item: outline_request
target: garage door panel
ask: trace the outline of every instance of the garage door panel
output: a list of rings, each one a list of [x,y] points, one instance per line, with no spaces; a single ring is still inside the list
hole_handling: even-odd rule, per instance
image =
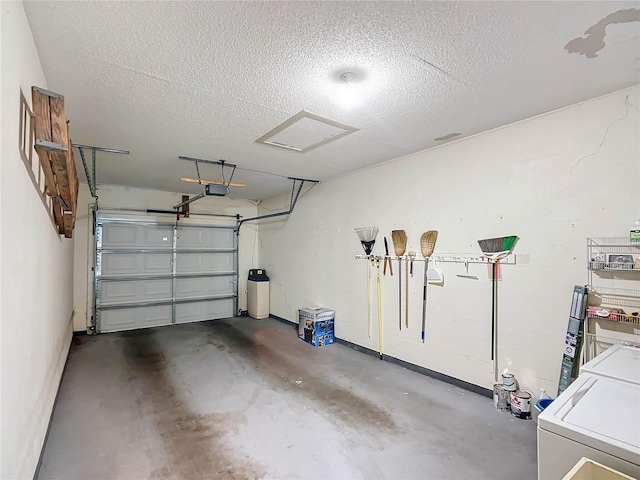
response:
[[[170,300],[172,297],[172,280],[169,278],[165,279],[161,279],[129,281],[114,281],[102,282],[100,288],[100,301],[102,306],[112,304],[143,302],[158,300]]]
[[[169,225],[153,225],[108,223],[103,225],[102,236],[102,248],[106,249],[113,248],[141,248],[141,245],[148,249],[159,248],[171,248],[173,240],[173,227]]]
[[[208,277],[180,278],[176,279],[175,298],[180,299],[222,295],[234,295],[234,287],[233,276],[228,276]]]
[[[172,253],[155,253],[151,254],[139,253],[113,253],[102,253],[101,270],[100,274],[103,276],[120,276],[170,274],[172,273]]]
[[[227,298],[200,302],[193,302],[176,305],[176,323],[184,323],[207,320],[230,317],[234,315],[234,303],[233,298]]]
[[[237,305],[237,239],[234,229],[223,226],[191,226],[155,223],[141,219],[131,219],[124,214],[122,218],[110,215],[98,219],[96,238],[96,295],[95,310],[96,328],[98,332],[110,332],[178,323],[193,322],[234,316]]]
[[[107,332],[157,326],[172,324],[172,305],[161,305],[155,306],[131,308],[123,308],[106,310],[100,311],[100,332]]]
[[[234,245],[234,237],[235,233],[232,229],[216,228],[191,228],[185,227],[183,228],[178,228],[177,237],[177,248],[199,248],[203,249],[208,248],[212,249],[221,248],[233,249]]]
[[[176,272],[180,273],[226,272],[234,272],[234,257],[233,253],[221,252],[214,253],[178,253],[176,259]]]

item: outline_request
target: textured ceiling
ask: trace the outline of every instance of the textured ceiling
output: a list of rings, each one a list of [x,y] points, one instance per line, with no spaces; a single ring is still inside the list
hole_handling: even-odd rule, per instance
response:
[[[131,156],[98,154],[98,182],[195,193],[200,187],[178,182],[179,176],[195,176],[194,165],[176,158],[181,155],[211,159],[225,159],[243,167],[289,176],[324,180],[446,142],[433,140],[456,132],[466,136],[630,86],[640,81],[640,24],[636,2],[595,1],[579,2],[184,2],[24,2],[50,90],[64,94],[74,142],[130,150]],[[253,143],[256,139],[303,109],[355,126],[360,131],[304,154]],[[290,189],[290,183],[281,177],[237,171],[234,181],[248,183],[247,188],[231,188],[233,198],[261,199]],[[337,103],[338,75],[346,70],[359,74],[352,88],[360,92],[361,102],[347,108]],[[204,166],[203,178],[216,178],[218,171]]]

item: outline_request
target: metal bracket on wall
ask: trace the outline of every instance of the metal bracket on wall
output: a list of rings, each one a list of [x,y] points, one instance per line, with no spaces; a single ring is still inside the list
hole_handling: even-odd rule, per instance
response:
[[[96,153],[97,151],[109,153],[122,154],[128,155],[130,152],[126,150],[115,149],[77,144],[72,144],[72,146],[78,148],[81,157],[89,188],[92,197],[97,198],[97,194],[96,189],[97,185],[96,180]],[[91,151],[92,158],[91,159],[91,172],[90,170],[85,155],[85,149]]]
[[[291,214],[299,198],[302,188],[305,183],[309,183],[316,184],[320,182],[318,180],[314,180],[291,177],[287,178],[293,182],[292,187],[289,209],[286,211],[249,218],[243,219],[238,223],[238,233],[243,223],[253,221],[258,221],[264,219],[272,218]],[[297,182],[301,182],[298,185]]]

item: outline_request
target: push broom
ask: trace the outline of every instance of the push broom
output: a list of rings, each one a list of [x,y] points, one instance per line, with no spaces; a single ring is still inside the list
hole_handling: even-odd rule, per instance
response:
[[[481,249],[488,261],[492,266],[492,303],[491,336],[491,351],[492,371],[494,372],[496,381],[498,374],[496,366],[496,327],[497,305],[497,270],[499,261],[509,255],[512,251],[515,245],[518,240],[518,236],[506,236],[480,240],[478,242]]]
[[[425,341],[426,319],[427,286],[428,280],[427,274],[429,259],[433,253],[439,232],[433,229],[422,234],[420,241],[422,254],[425,259],[424,275],[423,296],[422,328],[421,337],[423,344]]]
[[[392,238],[394,249],[395,254],[398,258],[399,266],[398,271],[399,293],[398,299],[399,313],[399,329],[402,329],[402,267],[402,257],[405,253],[407,240],[406,232],[403,230],[392,230]]]
[[[371,288],[371,279],[370,266],[374,264],[371,254],[378,231],[378,226],[371,226],[369,227],[360,227],[354,228],[354,230],[358,236],[365,252],[371,261],[371,265],[367,264],[367,278],[368,300],[368,334],[370,338],[372,334],[372,324],[371,299],[372,295]]]

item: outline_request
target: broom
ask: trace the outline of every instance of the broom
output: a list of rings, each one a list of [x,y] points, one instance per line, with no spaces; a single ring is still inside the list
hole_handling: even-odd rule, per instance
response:
[[[510,254],[518,240],[518,236],[507,236],[478,240],[479,245],[485,256],[492,265],[492,303],[491,336],[491,353],[492,369],[495,375],[496,382],[497,380],[496,355],[496,327],[497,305],[497,270],[498,262]]]
[[[371,226],[369,227],[358,227],[354,229],[360,240],[366,255],[370,257],[378,231],[378,226]],[[370,265],[367,265],[367,278],[368,300],[368,334],[370,338],[372,334],[372,323],[371,300],[372,295],[371,290],[371,282]],[[373,264],[373,260],[371,257],[371,264]]]
[[[426,313],[427,289],[427,282],[428,284],[427,274],[429,259],[433,252],[437,239],[438,231],[434,230],[430,230],[422,234],[420,241],[422,254],[425,259],[423,295],[422,331],[421,333],[421,337],[423,344],[425,341]]]
[[[487,259],[493,262],[499,261],[499,260],[504,258],[511,253],[519,237],[515,236],[507,236],[505,237],[499,237],[488,239],[478,240],[481,249]]]
[[[399,290],[399,295],[398,299],[399,307],[399,329],[402,330],[402,307],[401,303],[402,295],[402,278],[401,274],[402,264],[402,257],[405,253],[407,240],[406,232],[403,230],[392,230],[392,239],[394,247],[394,252],[398,258],[399,266],[398,272]]]

